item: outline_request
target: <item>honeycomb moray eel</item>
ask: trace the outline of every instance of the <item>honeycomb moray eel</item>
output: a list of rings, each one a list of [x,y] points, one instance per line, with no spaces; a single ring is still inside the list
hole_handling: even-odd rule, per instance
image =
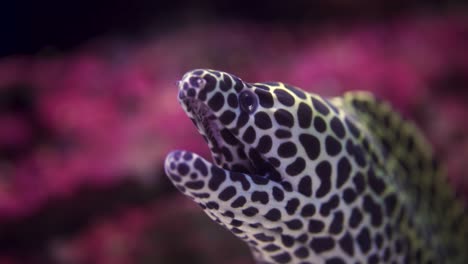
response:
[[[340,97],[324,98],[281,82],[248,83],[228,73],[211,70],[194,70],[185,74],[179,84],[178,99],[187,114],[208,144],[214,161],[210,162],[194,153],[178,150],[171,152],[165,160],[166,173],[175,186],[199,205],[211,219],[229,230],[248,244],[257,263],[468,263],[468,219],[464,205],[456,199],[424,138],[412,123],[404,120],[386,103],[375,99],[371,94],[364,92],[349,92]]]

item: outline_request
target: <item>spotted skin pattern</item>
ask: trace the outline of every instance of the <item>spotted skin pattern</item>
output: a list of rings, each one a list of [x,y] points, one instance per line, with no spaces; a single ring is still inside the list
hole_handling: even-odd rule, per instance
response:
[[[176,187],[200,206],[208,216],[247,243],[258,263],[467,263],[468,219],[463,205],[455,199],[443,176],[443,172],[434,160],[429,147],[418,130],[409,122],[404,120],[386,103],[377,100],[366,92],[349,92],[340,97],[324,98],[283,83],[248,83],[228,73],[201,69],[187,72],[180,81],[178,98],[184,110],[207,142],[213,157],[213,163],[191,152],[177,150],[168,154],[165,163],[166,173]]]

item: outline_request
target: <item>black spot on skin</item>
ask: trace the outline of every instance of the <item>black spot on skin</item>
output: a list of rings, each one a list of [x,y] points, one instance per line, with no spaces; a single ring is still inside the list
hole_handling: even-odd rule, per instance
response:
[[[312,181],[310,176],[308,175],[307,175],[303,177],[302,178],[299,183],[298,188],[299,193],[300,193],[306,196],[307,197],[311,197],[312,195]]]
[[[248,122],[249,118],[249,114],[248,114],[245,112],[241,111],[241,112],[237,120],[236,128],[241,128]]]
[[[201,101],[205,101],[207,97],[207,92],[209,92],[205,89],[203,89],[199,91],[198,95],[198,99]]]
[[[364,176],[359,172],[357,172],[353,178],[353,182],[355,186],[356,190],[358,194],[363,192],[365,188],[365,183]]]
[[[290,229],[293,230],[297,230],[301,229],[303,225],[301,221],[297,219],[295,219],[285,222],[286,226]]]
[[[245,173],[249,173],[249,170],[244,165],[240,164],[233,164],[231,168],[232,171],[234,172]],[[240,159],[245,159],[246,157],[242,155],[239,154],[239,148],[238,151],[238,156],[243,158]]]
[[[255,216],[259,212],[257,208],[253,207],[249,207],[247,208],[243,210],[242,209],[242,213],[246,216],[251,217]]]
[[[208,185],[209,189],[213,191],[217,191],[220,185],[224,182],[226,178],[225,171],[215,166],[212,166],[211,169],[211,175],[212,175],[208,183]]]
[[[368,182],[370,187],[376,194],[380,195],[385,189],[385,185],[384,181],[376,176],[374,170],[370,168],[367,174],[368,176]]]
[[[205,71],[203,70],[195,70],[197,71],[193,71],[192,74],[195,75],[199,76],[203,74]]]
[[[397,253],[401,253],[403,251],[403,247],[402,242],[400,239],[396,239],[398,240],[395,240],[394,245],[396,254]],[[408,261],[407,263],[409,263]]]
[[[364,254],[368,252],[369,251],[371,246],[370,233],[367,227],[363,227],[357,236],[356,239],[359,247]]]
[[[294,238],[288,235],[281,235],[281,239],[282,243],[285,247],[291,247],[294,243]]]
[[[228,129],[225,128],[220,131],[220,134],[225,143],[226,143],[232,146],[235,146],[239,144],[239,141],[230,133]]]
[[[389,260],[391,256],[391,252],[389,247],[386,247],[384,250],[383,259],[384,263],[388,263]]]
[[[207,70],[212,74],[213,74],[218,77],[221,77],[221,72],[213,70]]]
[[[293,127],[294,123],[294,117],[289,111],[282,109],[277,109],[279,110],[275,111],[274,116],[275,119],[278,124],[284,126],[291,128]]]
[[[261,249],[268,252],[272,252],[276,251],[280,249],[280,247],[279,247],[274,244],[269,244],[267,245]]]
[[[245,205],[247,201],[245,197],[241,196],[238,197],[231,203],[231,207],[235,208],[239,208]]]
[[[313,107],[321,114],[325,116],[329,114],[330,111],[327,106],[317,99],[315,98],[311,98],[312,100]]]
[[[310,128],[310,127],[312,120],[312,111],[310,107],[306,104],[302,102],[299,105],[297,112],[298,119],[299,125],[302,128]]]
[[[259,202],[263,204],[267,204],[269,200],[268,194],[266,192],[262,191],[254,191],[251,196],[252,203],[253,202]]]
[[[243,87],[244,89],[244,83],[239,78],[232,76],[235,83],[234,88],[236,92],[240,92],[242,89]]]
[[[396,207],[397,202],[397,198],[395,194],[393,193],[391,194],[390,194],[384,198],[385,209],[386,213],[387,216],[391,216],[393,213]]]
[[[329,162],[325,160],[319,163],[316,168],[315,171],[320,180],[320,185],[315,194],[317,198],[319,198],[323,197],[330,192],[331,188],[331,166]]]
[[[277,86],[276,83],[272,82],[264,82],[263,84],[265,85],[259,84],[255,84],[255,87],[265,91],[270,91],[270,87],[267,85],[273,86]]]
[[[191,88],[187,90],[187,96],[190,97],[195,97],[196,93],[196,90],[193,88]]]
[[[229,124],[235,119],[236,115],[233,111],[229,110],[227,110],[223,112],[223,113],[219,118],[219,119],[224,125],[228,125]]]
[[[337,189],[341,187],[342,185],[346,183],[346,182],[350,177],[351,169],[351,165],[347,157],[342,157],[339,161],[337,167],[337,176],[336,187]]]
[[[255,141],[256,137],[256,133],[254,128],[251,126],[249,126],[245,131],[242,137],[242,141],[243,140],[247,143],[251,144]]]
[[[180,182],[182,181],[181,177],[178,176],[178,175],[170,173],[169,175],[174,182]]]
[[[357,164],[362,167],[366,166],[366,158],[365,160],[363,149],[359,145],[355,145],[353,151],[354,157]]]
[[[187,175],[188,171],[189,173],[189,168],[187,164],[183,163],[181,163],[177,165],[177,170],[180,176],[181,174],[182,176]]]
[[[311,249],[318,254],[319,254],[332,249],[335,247],[335,241],[330,237],[314,237],[310,243],[310,245]]]
[[[342,250],[348,254],[350,256],[354,256],[354,242],[352,237],[349,232],[346,232],[344,236],[340,239],[338,243]]]
[[[255,124],[258,128],[266,130],[267,129],[272,128],[272,122],[270,118],[267,113],[260,111],[255,114],[254,119]]]
[[[257,233],[259,234],[255,234],[254,237],[258,240],[264,242],[270,242],[274,241],[274,237],[265,235],[264,233]]]
[[[274,103],[273,97],[271,93],[268,91],[261,89],[257,89],[254,91],[256,95],[257,94],[259,101],[260,105],[264,108],[269,108],[273,107]]]
[[[208,106],[214,111],[218,111],[222,108],[225,103],[223,94],[221,92],[217,92],[212,96],[208,102]]]
[[[236,227],[232,227],[234,228],[231,228],[231,232],[238,235],[241,234],[242,234],[245,232]],[[217,221],[215,222],[221,223],[221,220]]]
[[[332,210],[338,207],[340,202],[339,198],[337,194],[335,194],[326,202],[321,205],[320,210],[320,214],[323,216],[328,216]]]
[[[292,92],[297,96],[300,98],[305,99],[307,98],[304,92],[298,88],[288,84],[284,84],[285,87]]]
[[[208,74],[203,77],[204,78],[206,82],[205,86],[203,90],[207,92],[213,91],[216,88],[217,80],[216,78],[209,74]]]
[[[230,107],[236,109],[238,106],[238,99],[236,94],[234,93],[230,93],[227,98],[227,102]]]
[[[346,148],[345,146],[347,154],[352,155],[350,156],[354,156],[354,146],[351,140],[349,138],[346,142]]]
[[[300,204],[298,199],[297,198],[293,198],[288,201],[286,206],[286,210],[289,215],[293,215],[296,211],[299,205]]]
[[[287,173],[291,176],[296,176],[300,174],[305,169],[306,163],[304,159],[300,157],[299,157],[295,159],[295,161],[290,164],[286,167],[286,173]]]
[[[296,145],[292,142],[285,142],[281,144],[280,145],[278,148],[278,155],[283,158],[287,158],[292,157],[297,153],[297,150]]]
[[[349,226],[353,228],[354,228],[358,227],[361,222],[363,218],[363,216],[359,209],[355,208],[353,208],[351,212],[351,215],[348,221],[349,221]]]
[[[230,178],[232,182],[237,182],[237,181],[241,183],[243,190],[247,191],[250,187],[251,186],[249,181],[246,178],[246,176],[240,173],[235,172],[231,172],[230,177]]]
[[[375,243],[377,247],[377,248],[381,249],[383,244],[383,236],[379,233],[377,233],[374,238]]]
[[[240,239],[243,239],[249,243],[249,244],[254,246],[258,246],[258,242],[254,240],[247,239],[247,237],[245,237]],[[257,252],[258,252],[260,251],[256,248],[254,247],[251,249]]]
[[[188,152],[184,153],[184,154],[182,158],[187,161],[188,161],[192,160],[193,156],[192,153]]]
[[[207,168],[204,162],[199,158],[197,158],[194,163],[194,165],[195,169],[196,169],[204,176],[205,176],[209,173],[208,172]]]
[[[284,181],[282,182],[281,183],[281,184],[284,190],[288,192],[291,192],[292,190],[292,185],[288,182]]]
[[[185,182],[185,186],[190,189],[197,190],[202,189],[204,186],[204,182],[202,181],[191,181],[186,183]]]
[[[239,227],[242,226],[243,222],[239,220],[235,219],[232,219],[230,223],[231,226]]]
[[[289,263],[291,261],[291,257],[289,253],[287,252],[283,252],[283,253],[276,255],[272,256],[272,259],[278,263],[282,264],[287,263]]]
[[[231,153],[229,148],[225,147],[221,148],[222,154],[227,162],[231,162],[233,161],[233,157]]]
[[[268,160],[269,163],[270,161],[271,165],[273,165],[274,167],[278,167],[282,164],[281,163],[277,158],[273,157],[269,157]]]
[[[329,233],[334,234],[339,234],[343,229],[343,225],[344,217],[343,212],[339,212],[339,211],[334,213],[332,222],[331,223],[329,229]]]
[[[226,91],[232,88],[232,83],[233,85],[232,81],[228,75],[224,74],[223,75],[223,81],[220,82],[220,88],[222,91]]]
[[[332,130],[338,138],[344,138],[345,134],[345,129],[343,125],[343,124],[339,118],[335,117],[334,116],[330,122],[330,126]]]
[[[379,256],[375,254],[373,254],[368,258],[368,262],[367,263],[371,264],[375,264],[379,263]],[[414,263],[421,263],[421,261],[417,261]],[[405,262],[403,263],[407,263],[409,262]]]
[[[283,201],[284,197],[284,192],[279,188],[275,186],[274,188],[273,186],[273,192],[272,190],[273,196],[273,198],[277,201]]]
[[[227,201],[229,200],[236,195],[237,192],[235,187],[231,186],[230,186],[226,188],[218,195],[218,198],[223,201]]]
[[[326,264],[346,264],[346,262],[342,259],[338,257],[333,257],[331,258],[326,260],[325,263]]]
[[[305,247],[300,247],[294,251],[294,255],[299,258],[307,258],[309,256],[309,252],[307,248]]]
[[[302,242],[300,243],[304,243],[307,242],[309,238],[307,234],[304,234],[300,235],[298,238],[297,236],[297,241]]]
[[[290,138],[292,137],[292,133],[290,131],[283,129],[277,129],[275,132],[275,136],[278,138],[282,139],[286,138]]]
[[[271,209],[263,216],[267,219],[271,221],[279,221],[277,220],[281,219],[281,213],[278,209],[274,208],[272,209]]]
[[[314,219],[310,219],[312,220],[309,220],[308,231],[313,234],[320,233],[324,229],[325,225],[322,221]]]
[[[266,135],[265,135],[261,137],[258,143],[257,150],[258,151],[261,153],[265,153],[269,152],[272,146],[272,141],[270,136]]]
[[[388,240],[391,240],[393,237],[393,233],[392,226],[390,224],[386,224],[388,225],[385,225],[385,230],[384,228],[385,234]]]
[[[342,147],[338,140],[331,136],[327,136],[325,142],[325,146],[327,154],[331,156],[335,156],[341,152]]]
[[[283,90],[279,89],[275,89],[274,92],[276,95],[279,102],[284,105],[289,107],[294,105],[295,102],[294,97],[287,92]]]
[[[301,212],[301,216],[304,217],[310,217],[314,215],[316,211],[316,207],[312,204],[307,204],[302,208]]]
[[[215,209],[213,210],[218,210],[219,208],[219,204],[213,201],[211,201],[207,203],[206,206],[207,208],[212,210]]]
[[[315,130],[321,133],[325,132],[327,127],[325,122],[322,117],[318,116],[317,115],[314,119],[314,126]]]
[[[380,226],[382,223],[382,213],[381,206],[377,203],[374,201],[370,195],[365,195],[363,201],[363,207],[366,212],[368,212],[371,216],[371,224],[376,227]]]
[[[357,197],[356,193],[353,189],[349,188],[346,188],[343,192],[343,199],[348,205],[355,201],[355,200]]]
[[[299,136],[299,140],[301,144],[306,152],[307,155],[310,160],[316,160],[320,153],[320,142],[315,136],[307,134],[302,134]]]
[[[253,182],[257,185],[264,185],[268,184],[268,179],[264,178],[264,177],[252,175],[251,178]]]

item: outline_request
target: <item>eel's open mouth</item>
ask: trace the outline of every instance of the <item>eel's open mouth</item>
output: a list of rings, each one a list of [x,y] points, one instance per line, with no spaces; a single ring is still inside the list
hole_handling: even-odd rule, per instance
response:
[[[188,115],[196,126],[209,146],[214,163],[218,166],[231,171],[245,173],[264,177],[277,182],[281,181],[281,176],[274,166],[257,151],[254,146],[244,143],[227,128],[218,119],[213,111],[209,107],[199,100],[192,98],[185,98],[182,101]]]

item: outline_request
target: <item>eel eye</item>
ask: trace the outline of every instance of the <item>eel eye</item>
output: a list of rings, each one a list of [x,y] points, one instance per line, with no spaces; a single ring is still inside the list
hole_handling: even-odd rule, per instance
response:
[[[255,94],[252,92],[248,90],[243,90],[239,95],[239,99],[238,97],[240,107],[242,111],[243,111],[250,114],[254,112],[257,108],[258,104],[258,100]]]
[[[203,89],[206,84],[206,80],[200,77],[191,77],[189,81],[191,86],[198,89]]]

